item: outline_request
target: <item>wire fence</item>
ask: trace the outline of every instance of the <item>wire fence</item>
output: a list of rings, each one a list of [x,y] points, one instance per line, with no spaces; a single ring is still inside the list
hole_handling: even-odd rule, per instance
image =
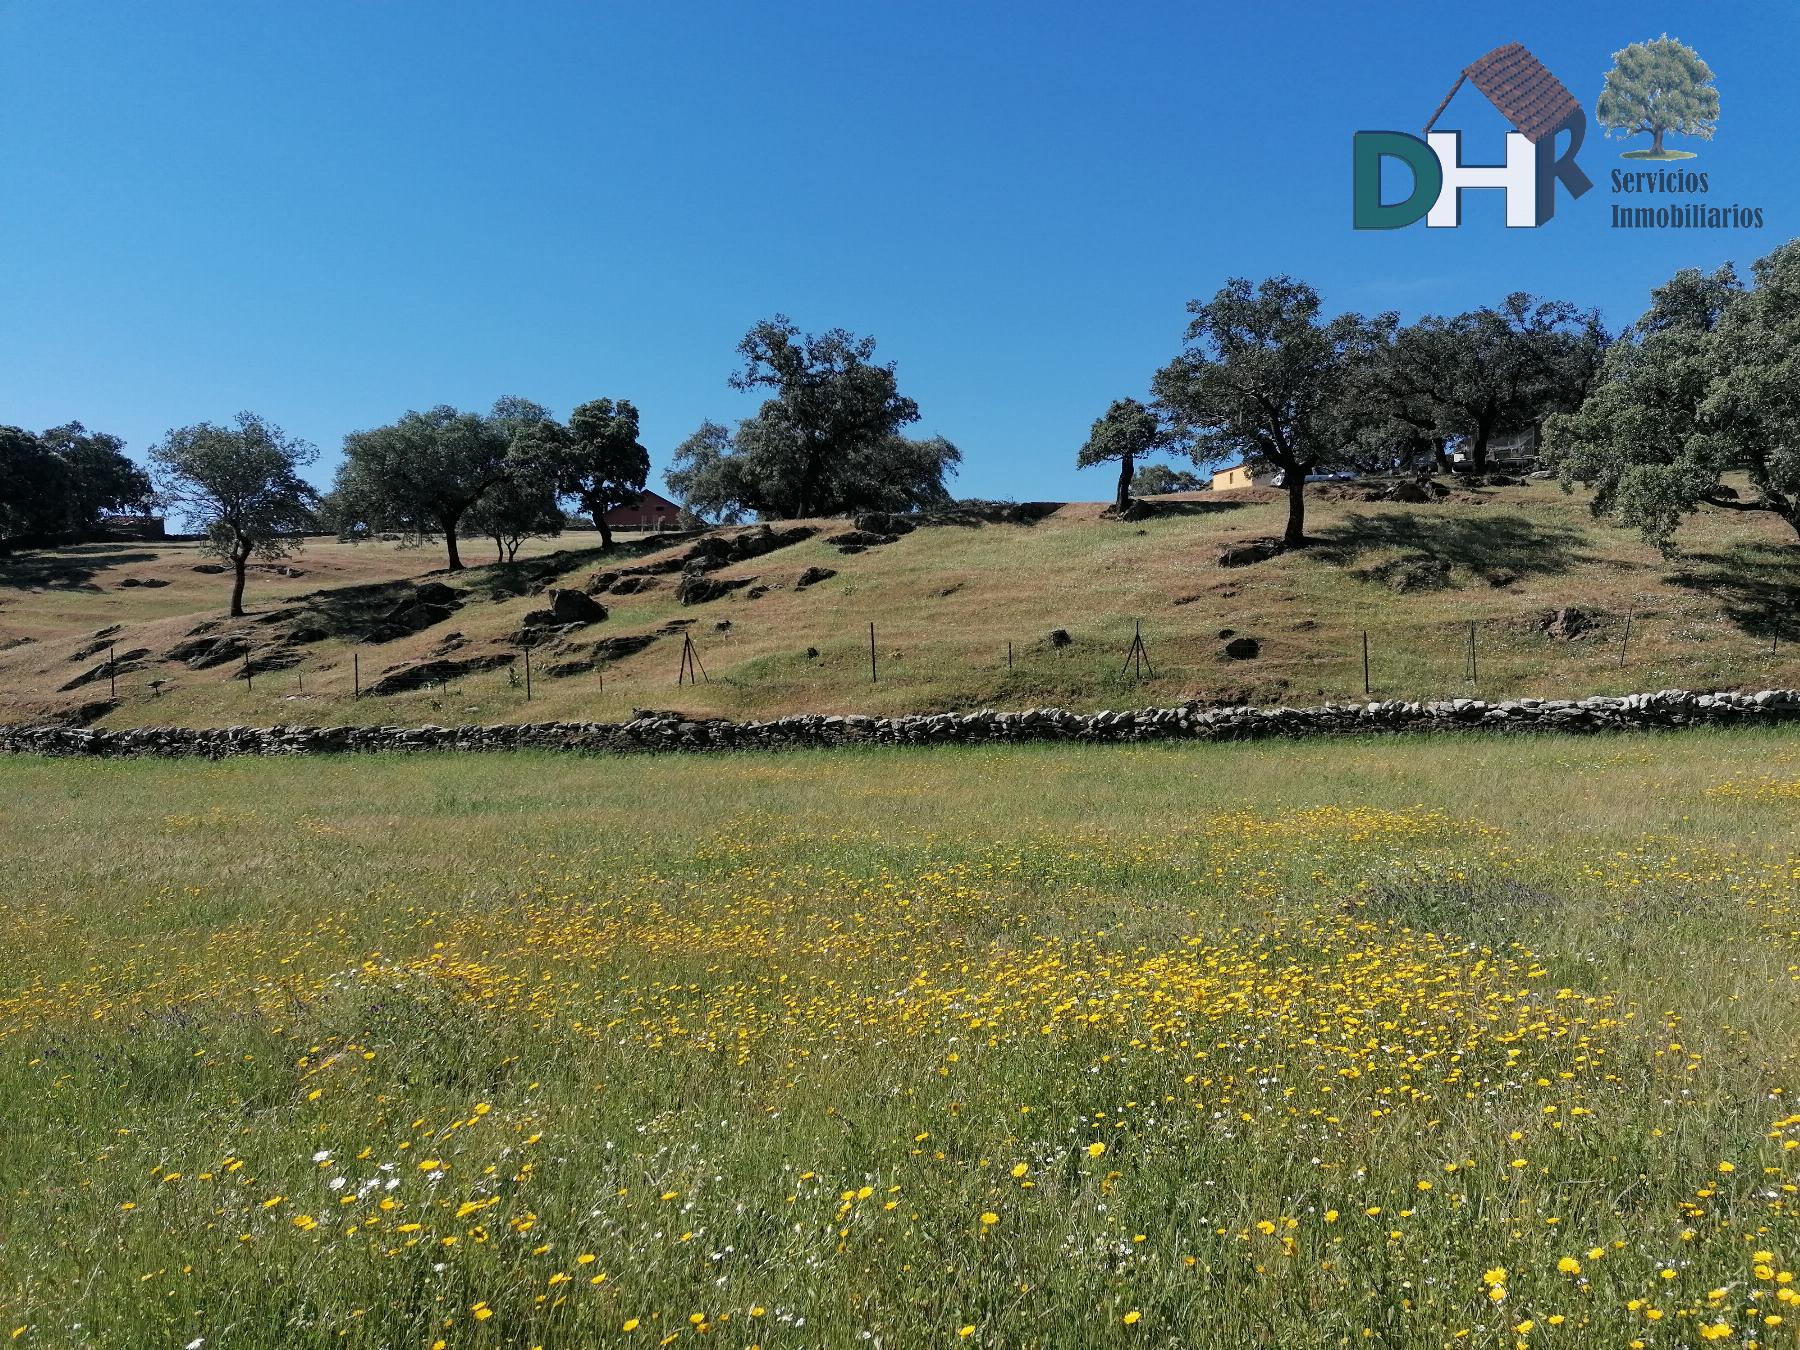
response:
[[[885,641],[878,621],[859,624],[826,648],[807,647],[808,674],[803,682],[768,668],[766,646],[746,653],[726,622],[709,645],[696,639],[691,620],[677,620],[657,635],[681,639],[665,675],[658,662],[602,659],[557,663],[553,647],[490,648],[462,667],[451,657],[408,663],[367,643],[311,661],[295,659],[289,646],[246,644],[236,662],[245,700],[382,705],[415,694],[436,711],[446,699],[478,695],[483,703],[532,705],[552,686],[564,711],[588,694],[650,698],[659,690],[730,684],[735,697],[762,687],[779,696],[784,686],[836,690],[843,700],[874,687],[888,704],[890,691],[944,684],[945,672],[959,672],[1000,702],[1054,691],[1070,702],[1105,702],[1141,689],[1165,700],[1297,702],[1379,699],[1508,698],[1553,688],[1559,698],[1615,690],[1708,667],[1715,674],[1692,688],[1772,682],[1800,659],[1794,639],[1800,622],[1773,623],[1765,637],[1742,632],[1704,637],[1679,631],[1682,620],[1647,608],[1637,597],[1620,617],[1574,611],[1477,618],[1404,626],[1337,627],[1314,638],[1248,636],[1226,627],[1212,639],[1188,625],[1176,629],[1124,618],[1034,639],[1000,636],[960,647],[929,637],[917,641],[918,664]],[[140,651],[121,658],[113,644],[103,665],[81,677],[89,685],[104,679],[109,701],[162,701],[188,682],[145,673]],[[1290,628],[1318,632],[1317,620],[1300,620]],[[866,670],[859,671],[852,653],[866,652]]]

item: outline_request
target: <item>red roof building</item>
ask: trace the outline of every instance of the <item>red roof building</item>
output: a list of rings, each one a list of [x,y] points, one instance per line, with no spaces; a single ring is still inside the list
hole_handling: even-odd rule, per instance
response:
[[[617,529],[668,530],[678,528],[681,507],[647,488],[633,505],[616,507],[606,512],[604,518],[610,528]]]

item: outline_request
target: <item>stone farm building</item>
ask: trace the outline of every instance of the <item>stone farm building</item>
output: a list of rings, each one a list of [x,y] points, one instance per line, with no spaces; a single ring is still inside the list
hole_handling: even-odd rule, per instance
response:
[[[164,518],[147,514],[104,514],[100,520],[100,528],[108,537],[130,540],[151,540],[166,538],[166,523]]]
[[[645,489],[634,504],[614,508],[606,512],[604,518],[610,528],[616,530],[637,530],[652,531],[673,530],[679,528],[680,507],[654,491]]]

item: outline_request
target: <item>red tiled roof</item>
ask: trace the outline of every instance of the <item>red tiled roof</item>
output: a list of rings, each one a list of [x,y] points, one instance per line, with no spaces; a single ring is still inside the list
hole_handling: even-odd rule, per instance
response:
[[[1571,116],[1581,111],[1581,105],[1565,86],[1521,44],[1516,42],[1494,49],[1464,69],[1463,73],[1521,133],[1534,143],[1561,127]]]

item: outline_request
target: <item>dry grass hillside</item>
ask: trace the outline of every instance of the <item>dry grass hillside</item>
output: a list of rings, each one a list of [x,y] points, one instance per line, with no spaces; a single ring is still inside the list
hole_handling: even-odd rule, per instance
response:
[[[1163,499],[1155,516],[1135,523],[1105,519],[1098,504],[1069,504],[1035,522],[928,526],[846,555],[834,541],[850,524],[815,520],[810,538],[705,573],[725,594],[697,604],[679,602],[680,564],[695,542],[646,541],[604,558],[585,534],[531,545],[516,564],[441,574],[441,551],[313,539],[287,563],[252,573],[245,620],[224,618],[228,587],[193,543],[98,545],[0,560],[0,720],[138,724],[395,723],[622,718],[641,706],[738,717],[801,711],[887,712],[1055,704],[1078,709],[1194,699],[1267,702],[1362,698],[1362,633],[1369,633],[1372,690],[1380,697],[1563,695],[1659,687],[1738,687],[1800,683],[1799,550],[1774,520],[1710,510],[1684,527],[1674,560],[1589,517],[1583,500],[1545,482],[1455,490],[1429,505],[1371,501],[1353,484],[1320,490],[1309,523],[1319,547],[1244,566],[1221,566],[1225,549],[1279,533],[1283,507],[1274,491],[1248,490]],[[624,572],[596,596],[609,616],[574,628],[549,621],[550,589],[587,590],[596,571]],[[691,636],[706,679],[677,689],[685,635]],[[1140,619],[1151,671],[1126,671],[1127,647]],[[1474,625],[1478,681],[1466,678],[1470,624]],[[523,644],[532,643],[530,703],[526,699]],[[869,623],[876,624],[876,679],[870,679]],[[726,542],[756,533],[751,526],[709,536]],[[809,567],[834,574],[801,587]]]

